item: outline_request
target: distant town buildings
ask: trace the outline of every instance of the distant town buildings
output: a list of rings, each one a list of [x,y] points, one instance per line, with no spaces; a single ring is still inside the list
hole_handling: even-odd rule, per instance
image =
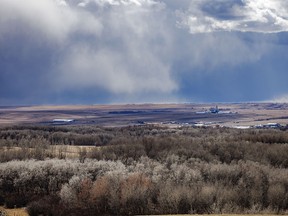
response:
[[[219,109],[217,105],[215,107],[211,107],[209,111],[212,113],[216,113],[214,114],[219,113]]]
[[[253,126],[256,128],[281,128],[281,125],[278,123],[268,123],[266,124]]]
[[[196,114],[204,114],[211,113],[215,114],[219,113],[219,109],[217,105],[215,107],[211,107],[209,110],[201,111],[196,112]]]

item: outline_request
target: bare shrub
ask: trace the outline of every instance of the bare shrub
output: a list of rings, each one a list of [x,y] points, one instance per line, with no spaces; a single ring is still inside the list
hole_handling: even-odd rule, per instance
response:
[[[190,195],[191,203],[191,208],[190,213],[203,214],[209,214],[213,212],[213,205],[216,199],[216,191],[214,187],[212,186],[207,185],[202,187],[199,187],[195,188],[193,193]]]
[[[120,188],[121,192],[120,191],[121,201],[121,209],[122,209],[121,213],[126,215],[145,214],[150,213],[146,210],[148,210],[148,204],[150,203],[151,195],[152,183],[150,179],[144,175],[140,173],[134,173],[130,175],[126,178],[127,179],[122,180]]]
[[[104,214],[108,212],[110,212],[110,204],[109,206],[110,198],[110,190],[109,178],[106,176],[105,176],[97,179],[93,184],[91,191],[91,201],[95,207],[95,214]]]
[[[56,196],[48,196],[44,197],[39,199],[39,200],[31,202],[27,207],[27,211],[29,215],[30,216],[49,215],[63,215],[61,211],[62,209],[63,208],[59,208],[59,198]]]
[[[186,194],[185,193],[184,194],[185,190],[182,186],[177,186],[169,182],[165,183],[163,183],[160,185],[158,198],[159,208],[158,213],[161,214],[161,212],[165,212],[168,214],[177,214],[179,211],[180,204],[182,199],[183,199]],[[190,205],[189,208],[190,210]]]
[[[279,213],[284,210],[287,210],[288,204],[288,195],[287,190],[283,184],[279,183],[278,183],[274,185],[270,185],[268,192],[268,197],[269,203],[274,210],[278,213]]]

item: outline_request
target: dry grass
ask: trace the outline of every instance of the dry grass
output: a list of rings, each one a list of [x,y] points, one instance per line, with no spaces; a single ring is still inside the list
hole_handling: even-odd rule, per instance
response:
[[[53,146],[49,146],[49,149],[47,151],[52,153],[55,157],[56,156],[62,153],[65,157],[66,158],[77,158],[79,156],[79,152],[85,150],[86,150],[87,153],[92,151],[92,150],[96,148],[100,148],[102,147],[88,146],[79,146],[61,145],[57,145]]]
[[[0,207],[0,210],[4,210],[7,214],[7,216],[28,216],[28,215],[27,211],[23,208],[10,209],[6,209],[2,207]]]
[[[179,214],[175,215],[157,215],[160,216],[278,216],[280,215],[272,214],[200,214],[202,215],[195,214],[189,214],[191,215],[185,214]],[[151,214],[150,216],[152,216]]]
[[[50,155],[54,157],[60,157],[69,158],[71,159],[78,158],[81,151],[85,151],[88,153],[95,149],[99,149],[102,147],[90,146],[80,146],[60,145],[49,145],[47,149],[43,149],[43,150],[46,155]],[[2,146],[4,147],[0,147],[0,151],[12,154],[15,153],[15,154],[21,152],[23,149],[20,147],[8,147]],[[27,148],[25,149],[31,152],[35,151],[35,148]]]
[[[5,210],[8,215],[9,216],[29,216],[26,210],[22,208],[10,209],[6,209],[2,207],[0,207],[0,210]],[[201,216],[264,216],[278,216],[280,215],[268,214],[209,214],[210,215],[206,214],[202,215],[198,215]],[[196,214],[189,214],[191,215],[183,214],[179,214],[175,215],[160,215],[163,216],[199,216]]]
[[[24,208],[8,209],[3,208],[5,207],[0,207],[0,210],[5,210],[8,215],[6,216],[29,216],[27,212]],[[280,215],[272,214],[208,214],[198,215],[200,216],[264,216],[278,216]],[[179,214],[175,215],[160,215],[163,216],[199,216],[196,214],[189,214],[191,215],[183,214]]]
[[[3,208],[5,207],[0,207],[0,210],[5,210],[8,215],[6,216],[29,216],[26,210],[24,208],[8,209]],[[199,216],[263,216],[278,216],[280,215],[272,214],[208,214],[199,215]],[[160,215],[163,216],[198,216],[198,215],[199,214],[189,214],[191,215],[185,214],[178,214],[176,215]]]

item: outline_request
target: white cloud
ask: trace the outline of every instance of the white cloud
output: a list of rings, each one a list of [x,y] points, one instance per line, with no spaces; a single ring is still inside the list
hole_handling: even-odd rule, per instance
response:
[[[97,6],[103,7],[108,5],[113,6],[119,6],[123,5],[125,6],[129,6],[129,5],[142,7],[145,6],[158,5],[159,3],[159,2],[152,0],[83,0],[77,2],[77,5],[82,7],[86,7],[92,4],[99,5]]]
[[[18,0],[4,0],[0,2],[1,34],[5,33],[9,33],[9,31],[14,30],[13,25],[25,26],[26,29],[31,30],[31,29],[40,31],[40,32],[49,37],[57,38],[58,39],[63,38],[66,34],[73,22],[74,18],[72,13],[54,2],[49,0],[37,1],[32,0],[28,0],[22,3]]]
[[[114,93],[125,93],[129,94],[143,92],[170,92],[177,89],[177,83],[171,79],[170,63],[165,62],[165,57],[160,56],[170,47],[166,42],[170,36],[166,34],[165,24],[161,22],[165,17],[161,11],[164,5],[151,0],[86,0],[82,1],[46,0],[39,1],[31,0],[24,1],[16,0],[2,0],[0,4],[1,29],[0,34],[13,33],[14,29],[13,25],[19,23],[29,29],[31,36],[42,38],[42,42],[54,40],[59,43],[60,58],[53,67],[55,71],[51,75],[52,85],[58,89],[64,89],[92,87],[99,87]],[[161,79],[161,85],[158,84]]]
[[[88,33],[96,35],[100,35],[102,28],[101,23],[91,14],[86,11],[81,10],[69,5],[65,0],[40,0],[42,1],[28,0],[23,1],[15,0],[2,0],[0,3],[0,26],[1,28],[0,35],[12,33],[10,31],[15,31],[14,26],[17,26],[25,28],[27,32],[38,33],[40,38],[41,37],[60,42],[67,40],[70,34],[81,31],[84,34]]]
[[[191,33],[206,33],[218,31],[231,31],[250,32],[273,33],[277,32],[288,31],[288,2],[284,0],[243,0],[239,1],[223,0],[196,0],[191,2],[189,10],[180,12],[181,21],[179,21],[179,25],[182,26],[187,27]]]
[[[162,3],[157,3],[150,0],[123,0],[97,1],[87,0],[81,4],[77,3],[78,7],[86,8],[83,11],[89,11],[96,4],[99,8],[98,14],[94,15],[101,23],[103,27],[102,32],[100,37],[78,41],[70,45],[69,50],[62,58],[62,62],[57,69],[58,75],[57,84],[58,88],[62,88],[71,89],[96,86],[116,94],[136,94],[157,92],[170,93],[177,89],[177,83],[172,78],[170,69],[171,65],[166,59],[171,53],[166,51],[171,47],[170,40],[169,29]],[[113,7],[107,8],[105,4]]]

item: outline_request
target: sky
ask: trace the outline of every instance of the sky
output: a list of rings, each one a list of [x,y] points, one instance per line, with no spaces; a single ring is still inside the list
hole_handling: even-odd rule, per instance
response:
[[[0,105],[65,104],[155,103],[184,102],[255,102],[259,101],[288,102],[288,0],[108,0],[0,0]]]

